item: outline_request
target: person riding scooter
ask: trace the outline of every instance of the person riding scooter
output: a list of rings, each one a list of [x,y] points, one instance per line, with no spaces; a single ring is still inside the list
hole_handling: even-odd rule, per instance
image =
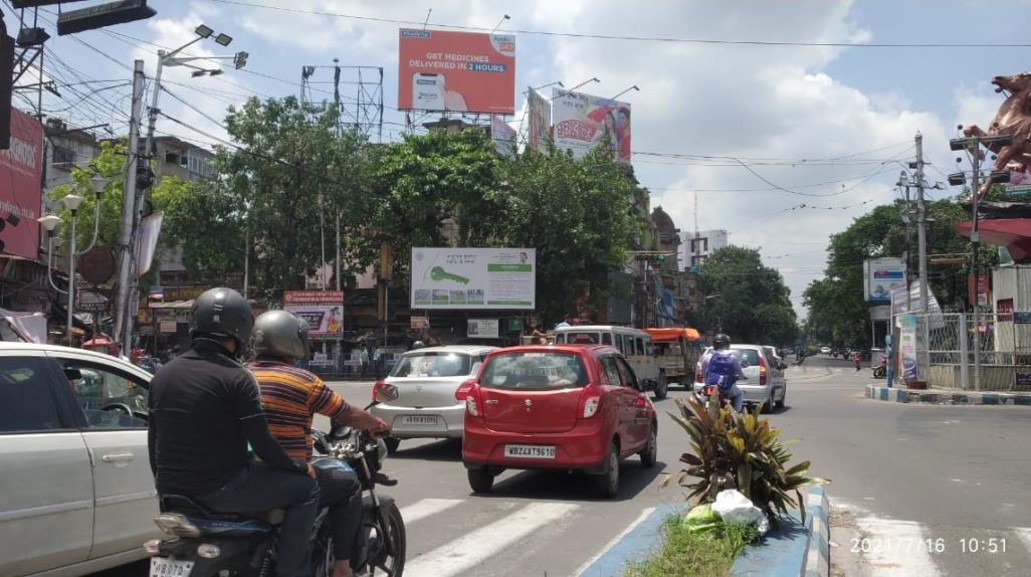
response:
[[[358,407],[350,405],[312,372],[292,366],[296,358],[307,358],[309,353],[307,323],[292,313],[280,309],[262,313],[255,321],[251,346],[257,359],[248,365],[258,382],[270,430],[291,458],[311,462],[313,443],[310,433],[314,413],[328,416],[333,422],[371,431],[374,435],[388,431],[389,425]],[[356,556],[361,543],[362,509],[361,486],[355,472],[337,468],[329,469],[316,467],[315,471],[320,488],[321,506],[329,506],[333,532],[333,553],[336,561],[331,577],[351,577],[353,573],[350,563]]]
[[[742,370],[740,359],[730,351],[731,341],[729,336],[721,333],[715,337],[712,349],[705,354],[701,361],[700,367],[704,384],[717,386],[721,400],[729,400],[732,404],[734,411],[739,412],[743,409],[744,396],[742,391],[736,384],[737,379],[747,379]]]

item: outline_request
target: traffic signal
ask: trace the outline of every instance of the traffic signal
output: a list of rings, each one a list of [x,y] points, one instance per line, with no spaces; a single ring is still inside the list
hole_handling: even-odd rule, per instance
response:
[[[156,15],[156,10],[147,6],[146,0],[122,0],[70,11],[64,12],[58,17],[57,28],[59,35],[65,35],[148,18]]]

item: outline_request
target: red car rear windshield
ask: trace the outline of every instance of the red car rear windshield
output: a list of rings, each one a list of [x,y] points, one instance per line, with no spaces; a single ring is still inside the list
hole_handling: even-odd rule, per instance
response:
[[[515,352],[495,356],[488,360],[479,380],[481,386],[496,389],[534,389],[541,390],[584,387],[588,381],[587,371],[579,355],[573,353],[553,352]]]

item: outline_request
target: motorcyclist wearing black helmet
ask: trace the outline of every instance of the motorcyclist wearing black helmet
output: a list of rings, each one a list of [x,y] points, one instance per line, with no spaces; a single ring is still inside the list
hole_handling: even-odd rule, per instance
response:
[[[250,305],[242,295],[226,287],[207,290],[195,300],[190,321],[191,349],[164,366],[151,382],[149,400],[149,455],[159,495],[173,494],[187,496],[216,511],[241,513],[285,508],[276,555],[276,574],[282,577],[297,577],[310,574],[307,543],[317,513],[319,492],[312,468],[304,461],[293,461],[270,433],[256,380],[237,360],[249,342],[254,321]],[[253,461],[248,454],[248,442],[262,462]]]
[[[258,381],[271,432],[292,458],[308,462],[312,457],[312,438],[309,433],[315,412],[327,416],[334,422],[380,433],[388,431],[388,424],[358,407],[349,404],[313,373],[294,366],[294,359],[305,359],[309,356],[308,327],[306,322],[287,310],[271,310],[260,315],[255,321],[251,347],[257,359],[248,365]],[[329,506],[333,536],[333,552],[335,560],[332,577],[351,577],[354,571],[349,562],[355,558],[361,544],[362,506],[361,486],[355,473],[341,468],[320,468],[316,469],[322,505]]]
[[[731,340],[728,335],[721,333],[714,338],[712,349],[705,354],[700,362],[700,371],[705,385],[716,385],[721,399],[726,399],[731,401],[734,411],[739,412],[743,409],[744,394],[736,384],[737,379],[747,379],[742,370],[740,359],[730,351]]]

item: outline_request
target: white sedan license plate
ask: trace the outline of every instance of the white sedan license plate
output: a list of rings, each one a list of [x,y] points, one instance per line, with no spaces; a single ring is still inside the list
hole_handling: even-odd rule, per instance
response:
[[[556,455],[555,446],[525,445],[505,445],[505,456],[515,458],[531,458],[554,459]]]
[[[194,565],[194,561],[179,560],[157,557],[151,557],[150,577],[189,577]]]
[[[403,425],[417,425],[415,426],[427,425],[434,426],[438,424],[438,417],[435,415],[407,415],[402,418]]]

